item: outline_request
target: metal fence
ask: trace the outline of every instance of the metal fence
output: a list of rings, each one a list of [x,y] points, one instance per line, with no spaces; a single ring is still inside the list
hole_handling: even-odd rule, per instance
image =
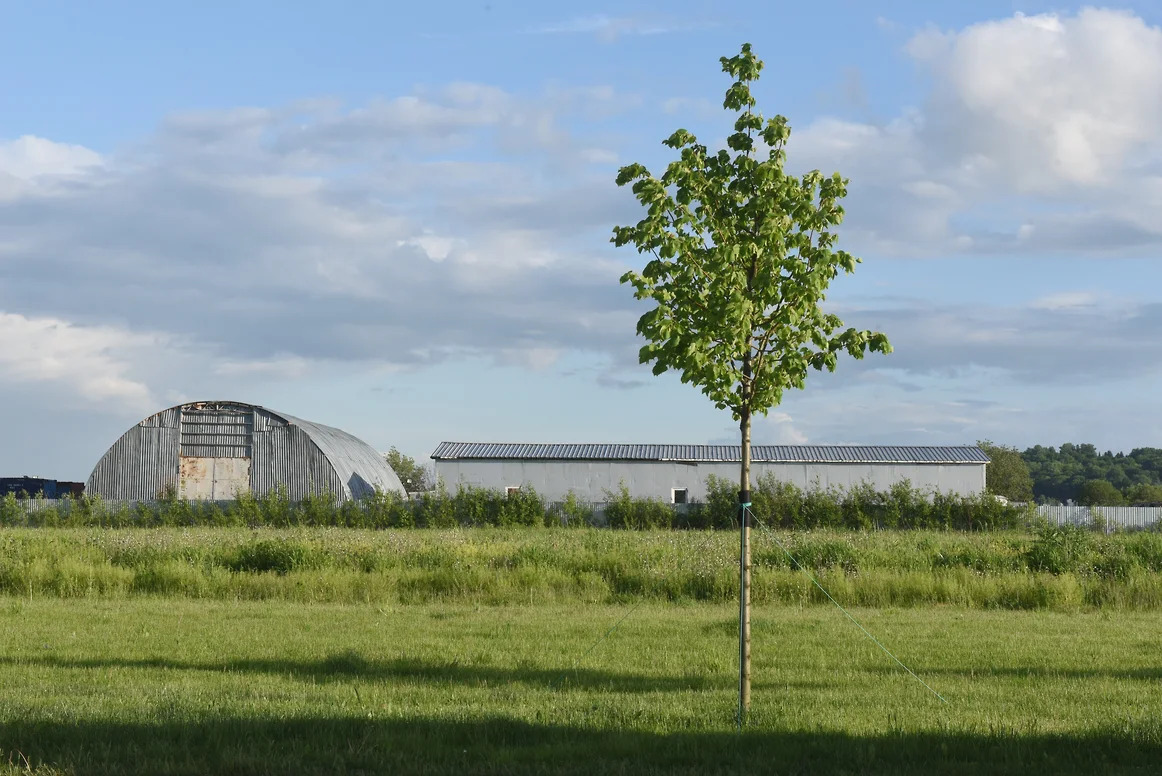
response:
[[[63,512],[81,511],[85,508],[78,499],[64,499],[31,498],[16,500],[17,506],[27,514],[54,509]],[[99,512],[112,512],[124,508],[133,509],[138,503],[153,504],[158,502],[139,502],[135,500],[125,500],[103,499],[91,506],[92,510]],[[214,504],[224,508],[235,502],[231,500],[223,500],[211,501],[207,500],[199,503]]]
[[[1097,507],[1075,506],[1038,506],[1037,514],[1055,525],[1071,525],[1094,526],[1095,519],[1102,520],[1108,528],[1147,528],[1156,525],[1162,518],[1162,507],[1135,507],[1113,506]]]

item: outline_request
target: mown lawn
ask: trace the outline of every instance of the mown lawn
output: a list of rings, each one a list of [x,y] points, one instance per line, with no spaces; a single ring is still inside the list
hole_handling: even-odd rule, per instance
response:
[[[1151,613],[984,611],[960,607],[855,610],[854,614],[951,703],[946,706],[894,665],[833,608],[767,605],[754,611],[754,708],[745,734],[735,731],[736,611],[731,604],[639,602],[622,625],[586,655],[586,650],[633,606],[582,603],[490,606],[466,603],[338,604],[204,600],[145,596],[116,598],[0,598],[0,773],[598,773],[1156,773],[1162,758],[1162,615]]]

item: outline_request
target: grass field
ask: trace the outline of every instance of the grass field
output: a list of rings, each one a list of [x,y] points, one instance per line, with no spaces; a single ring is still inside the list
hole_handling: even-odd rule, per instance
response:
[[[755,535],[754,706],[745,732],[735,731],[737,653],[736,538],[727,533],[515,530],[177,529],[0,529],[0,774],[551,773],[1156,773],[1162,753],[1162,536],[1069,534],[821,531],[778,535],[859,619],[950,703],[944,704],[884,655],[794,569],[768,533]]]
[[[628,611],[624,606],[347,605],[132,598],[116,600],[8,598],[0,606],[0,773],[651,773],[1155,773],[1162,753],[1162,667],[1158,633],[1162,618],[1153,614],[987,612],[945,607],[854,612],[951,703],[944,705],[894,665],[832,608],[767,606],[754,611],[754,708],[745,734],[735,732],[736,625],[731,605],[644,603],[587,655],[588,647]]]
[[[737,595],[737,537],[729,532],[508,529],[397,530],[309,529],[24,529],[0,529],[0,593],[32,599],[43,597],[103,599],[146,595],[219,600],[278,600],[318,603],[418,604],[439,602],[484,604],[617,603],[637,600],[727,602]],[[949,605],[984,609],[1162,611],[1162,534],[1153,532],[1106,536],[1082,531],[1060,533],[854,532],[754,533],[754,602],[802,605],[827,603],[825,598],[790,562],[772,538],[777,535],[844,605],[871,607],[917,607]]]

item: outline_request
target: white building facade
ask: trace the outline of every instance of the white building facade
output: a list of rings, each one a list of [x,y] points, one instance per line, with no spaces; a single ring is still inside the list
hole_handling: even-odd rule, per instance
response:
[[[582,501],[603,502],[624,483],[632,496],[681,503],[705,500],[707,478],[712,475],[736,482],[739,478],[740,446],[734,445],[557,444],[443,442],[432,455],[437,476],[451,491],[461,486],[505,490],[530,486],[548,501],[561,501],[571,492]],[[907,479],[913,488],[967,496],[984,492],[987,457],[978,447],[884,446],[752,445],[752,487],[766,474],[804,489],[836,487],[846,489],[866,482],[879,491]]]

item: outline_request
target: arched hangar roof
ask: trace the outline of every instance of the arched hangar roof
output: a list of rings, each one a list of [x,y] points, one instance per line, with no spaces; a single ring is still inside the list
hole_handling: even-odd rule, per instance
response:
[[[353,491],[358,490],[350,485],[354,477],[362,477],[373,487],[386,491],[405,492],[403,485],[383,456],[368,444],[351,434],[334,427],[305,420],[288,414],[253,405],[283,419],[289,424],[300,427],[333,465],[340,477]],[[365,494],[352,492],[346,495],[357,498]]]
[[[262,492],[281,479],[310,477],[316,484],[324,478],[340,488],[342,498],[363,498],[377,489],[404,494],[404,488],[383,457],[374,448],[346,431],[254,404],[232,401],[193,401],[176,405],[151,415],[126,431],[98,462],[86,488],[91,492],[112,491],[125,497],[140,492],[139,498],[150,498],[163,486],[177,477],[181,457],[244,457],[264,460],[269,471],[255,472],[254,490]],[[269,435],[260,432],[286,432],[281,451]],[[309,454],[303,455],[304,444]]]

